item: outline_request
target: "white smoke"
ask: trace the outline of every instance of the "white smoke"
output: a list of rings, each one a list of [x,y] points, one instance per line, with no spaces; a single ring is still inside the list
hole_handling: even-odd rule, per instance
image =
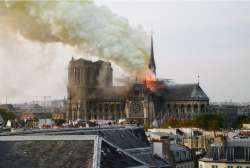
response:
[[[88,1],[76,1],[32,1],[0,2],[0,19],[4,21],[3,23],[10,28],[16,33],[18,32],[26,38],[30,40],[38,41],[43,43],[58,42],[72,46],[83,55],[86,53],[90,53],[103,59],[112,61],[127,71],[133,74],[144,71],[149,57],[148,50],[148,39],[145,33],[141,30],[131,28],[126,19],[119,17],[114,14],[106,7],[96,5],[92,2]]]
[[[33,43],[23,38],[22,36],[18,35],[17,36],[2,27],[1,26],[0,33],[0,104],[6,102],[5,97],[8,96],[7,99],[8,103],[29,101],[34,100],[43,100],[43,96],[52,96],[53,98],[66,96],[67,70],[67,64],[71,57],[72,50],[70,47],[57,44],[45,44]]]

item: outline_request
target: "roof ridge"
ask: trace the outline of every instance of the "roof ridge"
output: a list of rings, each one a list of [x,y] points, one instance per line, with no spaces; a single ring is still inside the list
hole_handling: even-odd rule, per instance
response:
[[[115,145],[104,138],[100,137],[102,142],[103,140],[105,142],[111,146],[117,149],[129,157],[142,164],[142,166],[150,166],[148,164],[142,161],[136,157],[131,154],[127,152],[123,149],[118,146]]]
[[[172,84],[175,85],[193,85],[197,86],[199,84],[195,83],[179,83],[177,84]]]

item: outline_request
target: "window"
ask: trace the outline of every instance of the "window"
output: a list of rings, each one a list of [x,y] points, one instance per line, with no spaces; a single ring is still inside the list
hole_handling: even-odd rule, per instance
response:
[[[198,105],[196,103],[194,106],[194,112],[197,113],[198,113]]]
[[[187,112],[191,112],[191,106],[190,103],[187,107]]]
[[[167,105],[167,111],[169,116],[170,116],[172,111],[171,110],[171,106],[169,105]]]
[[[216,165],[212,165],[212,168],[218,168],[218,166]]]
[[[233,166],[227,166],[227,168],[233,168]]]
[[[242,166],[237,166],[237,168],[242,168]]]
[[[205,107],[202,103],[201,108],[201,113],[204,113],[205,111]]]
[[[181,106],[181,112],[184,113],[185,113],[185,109],[183,103]]]
[[[176,115],[178,114],[178,110],[177,105],[174,105],[174,107]]]

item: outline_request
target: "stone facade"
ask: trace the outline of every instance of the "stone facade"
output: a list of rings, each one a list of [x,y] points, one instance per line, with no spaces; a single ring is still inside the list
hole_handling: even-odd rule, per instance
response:
[[[112,68],[110,63],[102,61],[93,62],[82,59],[74,60],[73,57],[69,64],[68,77],[68,110],[66,116],[66,121],[79,119],[88,120],[110,120],[127,119],[130,121],[138,121],[143,122],[147,119],[153,120],[153,115],[148,113],[153,113],[153,104],[148,97],[145,86],[144,84],[136,84],[132,86],[113,86],[112,77]]]
[[[93,62],[82,59],[76,60],[72,59],[69,64],[68,81],[68,108],[65,121],[81,119],[88,121],[89,120],[110,120],[127,119],[127,121],[136,121],[142,123],[148,121],[152,124],[155,119],[159,125],[159,123],[168,117],[175,117],[179,119],[190,119],[197,115],[206,114],[209,103],[209,99],[205,93],[201,88],[199,84],[170,84],[163,81],[151,81],[151,88],[148,88],[146,82],[136,82],[128,86],[113,86],[112,75],[113,77],[111,63],[102,61]]]
[[[195,116],[207,113],[207,108],[209,104],[209,102],[207,101],[201,101],[195,100],[197,101],[174,101],[166,102],[165,106],[166,114],[164,115],[169,116],[167,117],[173,116],[178,119],[190,119],[194,117]]]
[[[203,158],[199,160],[199,168],[226,168],[224,167],[231,168],[246,168],[250,167],[250,140],[249,138],[241,139],[236,139],[233,138],[229,139],[224,139],[221,143],[217,143],[211,144],[206,154]]]
[[[74,60],[74,58],[71,59],[68,69],[68,105],[68,112],[66,116],[67,121],[68,120],[75,120],[79,118],[86,119],[88,116],[87,110],[87,106],[89,106],[89,100],[92,96],[96,89],[99,87],[109,86],[112,85],[112,69],[110,64],[102,61],[93,62],[82,59]],[[102,77],[104,79],[100,79],[101,82],[97,81]],[[107,73],[102,74],[102,72],[106,72],[107,70]]]
[[[146,88],[145,84],[138,84],[138,83],[133,85],[128,94],[125,108],[126,118],[131,121],[135,120],[137,121],[144,122],[148,121],[151,122],[154,120],[155,116],[155,110],[154,103],[152,97],[148,91],[147,86]]]
[[[162,108],[159,110],[158,117],[160,120],[164,120],[166,118],[170,117],[174,117],[178,119],[191,119],[196,116],[198,115],[207,114],[208,112],[209,102],[209,98],[201,88],[199,84],[165,84],[165,88],[161,93],[162,98],[164,102]]]

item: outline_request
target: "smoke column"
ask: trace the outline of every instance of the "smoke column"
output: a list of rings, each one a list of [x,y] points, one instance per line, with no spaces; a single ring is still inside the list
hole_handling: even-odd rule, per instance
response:
[[[149,59],[148,48],[148,38],[146,34],[139,29],[135,29],[130,27],[127,20],[117,16],[105,7],[96,5],[91,1],[15,1],[4,1],[0,3],[0,16],[3,21],[3,25],[8,27],[14,33],[19,33],[26,39],[42,43],[62,43],[73,47],[83,55],[87,53],[98,57],[102,59],[108,60],[113,62],[132,74],[137,74],[144,71]]]

